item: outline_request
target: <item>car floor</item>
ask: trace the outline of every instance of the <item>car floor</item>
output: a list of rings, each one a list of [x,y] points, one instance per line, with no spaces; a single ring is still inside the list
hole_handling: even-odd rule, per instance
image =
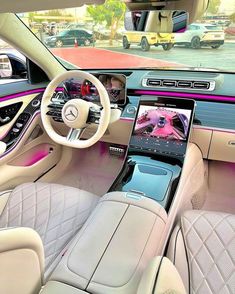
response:
[[[218,211],[225,212],[235,214],[235,163],[228,163],[217,161],[209,161],[208,178],[208,190],[205,202],[202,208],[204,210]]]
[[[121,170],[124,162],[124,157],[120,158],[109,154],[109,144],[103,143],[101,142],[87,149],[82,149],[78,150],[74,149],[71,162],[67,168],[61,175],[53,180],[54,183],[70,186],[85,190],[100,196],[104,195],[109,189],[113,183],[115,179]]]

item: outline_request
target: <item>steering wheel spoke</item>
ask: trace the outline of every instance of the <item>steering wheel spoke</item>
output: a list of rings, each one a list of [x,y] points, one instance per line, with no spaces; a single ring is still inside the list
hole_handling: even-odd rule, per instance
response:
[[[89,112],[87,123],[90,123],[99,124],[101,116],[101,112],[102,108],[100,107],[90,107]]]
[[[86,128],[77,129],[71,128],[69,131],[69,132],[66,138],[69,142],[72,142],[80,138],[82,134],[85,129]]]

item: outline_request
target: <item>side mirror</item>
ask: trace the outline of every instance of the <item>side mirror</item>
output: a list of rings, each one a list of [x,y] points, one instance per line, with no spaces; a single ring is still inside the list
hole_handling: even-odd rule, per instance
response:
[[[126,12],[124,21],[126,30],[129,31],[147,32],[154,33],[177,33],[184,32],[187,28],[189,16],[186,11],[170,10],[140,10],[136,11],[130,11]]]
[[[0,78],[10,78],[12,77],[12,73],[13,73],[11,64],[10,60],[7,55],[3,54],[1,55],[0,56]]]
[[[23,79],[27,78],[27,70],[26,63],[24,60],[17,56],[11,53],[0,53],[0,78],[6,78],[19,79]]]

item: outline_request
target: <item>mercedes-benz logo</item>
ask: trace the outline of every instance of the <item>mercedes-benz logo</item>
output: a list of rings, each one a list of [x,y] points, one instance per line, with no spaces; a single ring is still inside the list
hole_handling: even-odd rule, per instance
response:
[[[68,106],[65,110],[65,118],[69,121],[73,121],[77,119],[78,115],[78,111],[76,107],[74,106]]]

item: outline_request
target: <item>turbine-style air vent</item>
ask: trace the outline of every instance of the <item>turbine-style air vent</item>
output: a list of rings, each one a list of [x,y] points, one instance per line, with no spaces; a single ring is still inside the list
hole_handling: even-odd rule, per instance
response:
[[[159,89],[164,88],[182,89],[197,90],[201,90],[212,91],[215,89],[216,83],[215,81],[210,81],[190,80],[183,80],[163,79],[159,79],[152,77],[154,78],[144,78],[142,81],[142,86],[146,87],[157,88]]]

